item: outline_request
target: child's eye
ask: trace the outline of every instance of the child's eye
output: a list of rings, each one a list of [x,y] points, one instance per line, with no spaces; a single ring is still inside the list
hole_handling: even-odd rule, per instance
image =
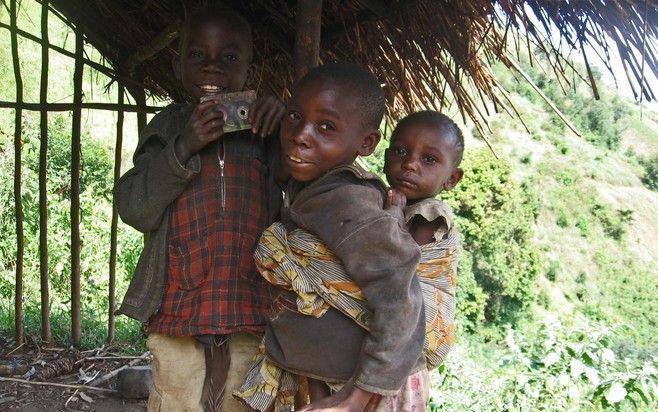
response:
[[[429,155],[427,155],[422,157],[422,161],[425,163],[430,164],[434,164],[438,161],[436,157]]]
[[[300,114],[297,112],[293,111],[289,111],[286,115],[287,119],[295,122],[300,120],[301,118]]]
[[[333,131],[336,129],[334,125],[330,122],[324,122],[319,125],[319,128],[324,131]]]
[[[238,60],[238,56],[234,54],[229,54],[225,56],[225,60],[228,62],[234,62]]]
[[[403,156],[406,155],[406,151],[404,148],[398,147],[394,147],[393,149],[392,147],[392,151],[395,155],[399,156]]]
[[[189,52],[189,56],[193,58],[198,59],[202,57],[203,55],[204,54],[200,51],[196,50],[192,50]]]

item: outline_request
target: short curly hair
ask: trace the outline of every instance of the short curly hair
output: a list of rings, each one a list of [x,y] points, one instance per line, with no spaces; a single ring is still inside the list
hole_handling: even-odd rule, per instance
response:
[[[459,166],[463,157],[464,149],[464,138],[462,133],[457,124],[447,116],[439,112],[430,110],[425,110],[412,113],[403,118],[396,126],[392,134],[391,141],[392,143],[398,134],[406,127],[412,124],[422,124],[434,127],[440,132],[441,136],[448,136],[452,137],[455,157],[455,167]]]
[[[295,84],[294,91],[311,81],[322,80],[330,80],[353,91],[359,100],[358,104],[362,111],[363,124],[368,127],[379,128],[384,115],[386,102],[383,90],[375,76],[365,68],[357,64],[345,62],[333,62],[317,67],[310,71]]]

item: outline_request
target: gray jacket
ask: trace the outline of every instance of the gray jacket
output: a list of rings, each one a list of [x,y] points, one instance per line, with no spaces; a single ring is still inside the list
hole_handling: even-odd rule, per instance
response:
[[[420,256],[419,247],[406,230],[403,217],[382,209],[386,192],[383,183],[375,176],[356,166],[342,166],[331,171],[317,180],[305,186],[293,181],[289,184],[282,213],[282,222],[295,225],[315,234],[341,259],[348,274],[361,288],[374,315],[370,334],[349,318],[333,308],[319,318],[302,315],[293,310],[279,309],[274,315],[266,329],[265,342],[267,356],[271,361],[292,372],[329,381],[346,381],[352,377],[357,386],[365,390],[385,395],[395,394],[408,376],[424,367],[424,359],[421,353],[424,341],[424,312],[422,292],[415,272]],[[286,294],[279,299],[289,299]]]
[[[164,294],[167,280],[167,247],[170,216],[170,206],[186,188],[188,183],[197,176],[200,170],[200,159],[198,154],[191,157],[185,165],[180,164],[175,155],[174,144],[177,137],[181,135],[194,107],[190,105],[173,104],[166,107],[151,120],[141,133],[133,159],[134,167],[125,173],[115,185],[114,198],[120,216],[123,221],[146,235],[145,244],[124,299],[117,312],[145,322],[156,312],[160,305]],[[281,196],[280,190],[275,189],[271,172],[270,174],[269,212],[271,221],[278,213]],[[270,170],[278,160],[278,139],[268,139],[267,162]],[[228,150],[253,150],[248,139],[234,139],[235,143]]]

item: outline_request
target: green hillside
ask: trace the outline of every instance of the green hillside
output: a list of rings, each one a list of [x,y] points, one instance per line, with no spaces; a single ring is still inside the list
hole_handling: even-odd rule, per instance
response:
[[[511,321],[499,318],[475,326],[472,333],[461,333],[457,345],[440,373],[435,373],[433,397],[438,410],[584,410],[593,409],[656,410],[656,325],[658,320],[658,188],[655,181],[658,164],[658,113],[614,95],[605,94],[596,102],[588,90],[580,86],[565,96],[554,92],[555,84],[534,72],[535,81],[560,107],[583,135],[578,136],[565,127],[534,92],[508,74],[501,73],[530,132],[517,120],[501,114],[492,118],[490,140],[500,157],[497,162],[508,167],[512,176],[511,183],[529,192],[508,223],[524,219],[523,207],[535,209],[530,246],[537,251],[539,273],[527,298],[528,304],[520,317]],[[482,156],[493,158],[480,140],[467,141],[466,173],[481,173]],[[477,165],[468,161],[478,157]]]

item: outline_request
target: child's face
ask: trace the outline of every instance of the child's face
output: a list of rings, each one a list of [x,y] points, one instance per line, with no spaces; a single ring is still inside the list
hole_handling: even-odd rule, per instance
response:
[[[439,135],[440,131],[435,126],[419,123],[412,123],[397,132],[386,152],[384,170],[388,181],[391,186],[405,194],[408,200],[415,200],[433,197],[444,189],[451,189],[461,179],[462,171],[454,166],[455,162],[454,137]]]
[[[196,26],[193,22],[185,42],[181,48],[181,57],[174,60],[174,69],[176,77],[180,79],[184,88],[192,102],[196,104],[202,96],[230,92],[241,91],[246,83],[253,76],[254,68],[250,61],[248,41],[242,33],[218,21],[205,21]]]
[[[354,92],[331,81],[318,80],[309,80],[300,86],[293,94],[281,124],[281,138],[283,161],[293,179],[302,182],[308,182],[316,179],[331,169],[340,165],[351,164],[358,155],[367,156],[373,152],[380,138],[378,130],[366,126]]]

